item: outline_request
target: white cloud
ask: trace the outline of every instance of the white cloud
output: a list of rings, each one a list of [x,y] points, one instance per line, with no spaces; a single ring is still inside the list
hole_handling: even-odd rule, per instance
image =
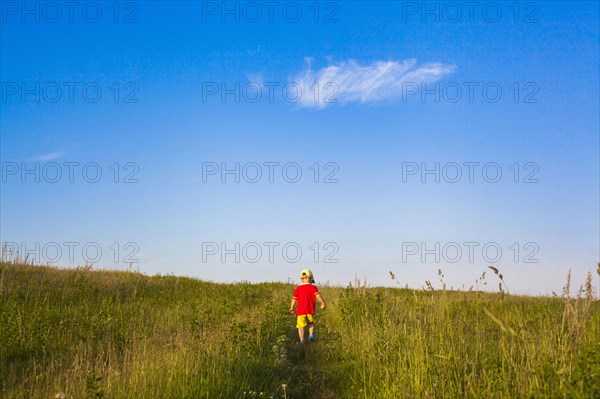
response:
[[[303,107],[324,108],[336,103],[343,104],[354,102],[365,104],[400,99],[404,90],[411,86],[435,82],[452,73],[456,70],[456,66],[439,63],[426,63],[418,65],[414,58],[400,62],[396,61],[378,61],[365,65],[359,65],[355,60],[350,60],[331,65],[316,71],[311,70],[310,60],[307,60],[307,69],[292,80],[303,90],[298,104]]]
[[[44,154],[34,158],[34,160],[39,161],[50,161],[55,160],[61,158],[65,155],[65,152],[53,152],[55,153],[50,153]]]

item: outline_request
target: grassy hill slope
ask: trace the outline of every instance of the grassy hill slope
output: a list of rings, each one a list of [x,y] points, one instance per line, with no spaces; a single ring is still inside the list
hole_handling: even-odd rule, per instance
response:
[[[189,278],[169,276],[147,276],[131,272],[62,269],[3,262],[0,268],[0,396],[11,398],[122,398],[460,398],[600,398],[600,306],[583,292],[580,298],[532,298],[490,293],[354,287],[320,287],[329,308],[316,314],[318,343],[298,346],[294,317],[287,313],[293,285],[278,283],[248,284],[216,284]]]

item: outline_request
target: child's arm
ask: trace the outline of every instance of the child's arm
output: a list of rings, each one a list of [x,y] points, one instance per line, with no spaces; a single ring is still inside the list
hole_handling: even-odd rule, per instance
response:
[[[323,309],[326,307],[325,302],[323,298],[320,293],[317,293],[316,296],[316,298],[320,304],[320,308]]]
[[[292,298],[292,299],[289,311],[292,314],[294,314],[294,309],[297,303],[297,299],[296,298]]]

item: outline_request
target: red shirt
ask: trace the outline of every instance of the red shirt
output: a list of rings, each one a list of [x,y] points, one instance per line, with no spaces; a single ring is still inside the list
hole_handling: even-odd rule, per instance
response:
[[[315,313],[316,296],[319,292],[316,286],[307,283],[299,286],[295,289],[293,295],[293,299],[297,299],[297,307],[296,316],[311,314],[311,315]]]

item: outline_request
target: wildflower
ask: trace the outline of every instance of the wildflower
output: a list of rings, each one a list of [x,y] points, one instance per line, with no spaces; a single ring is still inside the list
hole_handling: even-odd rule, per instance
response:
[[[62,392],[60,392],[55,395],[55,399],[66,399],[66,394]]]

